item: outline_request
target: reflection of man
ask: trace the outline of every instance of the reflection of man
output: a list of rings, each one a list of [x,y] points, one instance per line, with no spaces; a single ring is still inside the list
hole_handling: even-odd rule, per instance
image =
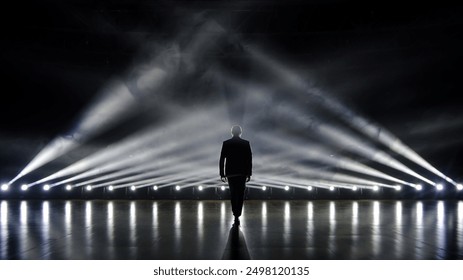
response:
[[[252,155],[249,141],[240,138],[242,131],[241,127],[237,125],[234,125],[231,130],[232,138],[223,142],[219,164],[221,180],[224,182],[228,180],[231,196],[232,211],[235,218],[235,225],[240,225],[239,217],[241,216],[245,189],[245,183],[249,181],[252,174]]]

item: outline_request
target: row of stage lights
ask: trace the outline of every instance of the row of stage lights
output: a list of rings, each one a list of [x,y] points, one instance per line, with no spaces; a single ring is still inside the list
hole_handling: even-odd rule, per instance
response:
[[[8,191],[10,187],[8,184],[3,184],[1,187],[1,191]],[[437,191],[442,191],[444,188],[443,184],[436,184],[435,187]],[[46,183],[43,187],[43,191],[49,191],[52,187]],[[418,191],[420,191],[423,189],[423,185],[418,184],[413,187]],[[21,191],[27,191],[29,188],[29,186],[25,184],[21,186]],[[463,190],[463,185],[457,183],[456,188],[459,192]],[[74,187],[71,185],[66,185],[65,188],[67,191],[71,191]],[[90,185],[88,185],[84,188],[88,191],[92,191],[93,187]],[[393,188],[397,191],[400,191],[402,188],[399,184]],[[374,191],[379,191],[380,187],[374,186],[370,188]],[[106,190],[113,191],[115,188],[111,184]],[[182,188],[178,185],[176,185],[175,190],[179,192]],[[357,191],[360,187],[353,186],[351,191]],[[137,187],[133,185],[130,188],[131,191],[136,191]],[[315,188],[311,186],[307,186],[307,191],[311,191]],[[205,188],[201,185],[197,187],[200,192]],[[262,191],[266,191],[268,187],[266,186],[261,186]],[[329,187],[329,191],[334,191],[336,187],[333,186]],[[290,188],[287,184],[284,188],[285,191],[289,191]],[[155,191],[159,190],[158,186],[154,186],[151,188]],[[223,191],[227,190],[224,185],[219,188]]]

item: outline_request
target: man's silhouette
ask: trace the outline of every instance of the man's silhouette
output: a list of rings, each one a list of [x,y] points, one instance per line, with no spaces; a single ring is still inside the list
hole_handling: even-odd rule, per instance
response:
[[[241,127],[237,125],[234,125],[231,130],[232,138],[223,142],[219,163],[220,175],[223,182],[228,180],[231,196],[231,202],[233,214],[235,218],[235,224],[237,227],[240,223],[239,218],[241,216],[245,189],[245,183],[249,181],[252,174],[252,154],[249,142],[240,138],[242,131]]]

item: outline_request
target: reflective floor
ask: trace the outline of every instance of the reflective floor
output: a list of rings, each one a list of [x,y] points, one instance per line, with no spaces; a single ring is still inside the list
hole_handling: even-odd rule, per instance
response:
[[[463,201],[258,201],[246,201],[241,226],[232,228],[231,208],[228,201],[102,201],[0,201],[0,259],[7,259],[463,259]]]

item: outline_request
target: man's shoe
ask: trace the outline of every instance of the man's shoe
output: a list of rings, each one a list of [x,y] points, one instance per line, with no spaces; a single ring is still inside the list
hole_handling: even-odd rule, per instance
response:
[[[235,217],[234,224],[235,226],[239,226],[240,225],[240,221],[238,217]]]

